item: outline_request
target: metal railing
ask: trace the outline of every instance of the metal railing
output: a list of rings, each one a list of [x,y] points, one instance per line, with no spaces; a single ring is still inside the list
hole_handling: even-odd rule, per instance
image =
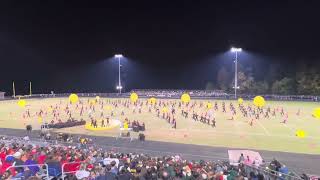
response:
[[[256,174],[260,174],[264,176],[264,179],[269,180],[302,180],[302,178],[298,176],[297,176],[293,173],[289,172],[289,174],[285,174],[271,169],[267,167],[264,168],[250,165],[244,164],[246,175],[247,173],[247,177],[250,177],[250,173],[253,172]]]

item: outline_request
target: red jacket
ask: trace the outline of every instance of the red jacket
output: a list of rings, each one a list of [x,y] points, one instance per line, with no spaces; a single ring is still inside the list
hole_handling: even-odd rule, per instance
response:
[[[64,168],[62,169],[66,172],[72,172],[72,174],[73,174],[80,169],[80,162],[78,162],[70,163],[66,162]]]
[[[0,158],[1,162],[4,162],[6,157],[6,153],[5,152],[1,152],[0,154]]]
[[[46,155],[40,155],[38,158],[38,163],[40,164],[44,164],[46,160]]]
[[[7,162],[3,162],[2,167],[1,165],[0,173],[1,175],[5,173],[4,172],[8,169],[7,168],[11,166],[12,164]],[[11,168],[9,169],[12,175],[15,176],[16,175],[15,168]]]

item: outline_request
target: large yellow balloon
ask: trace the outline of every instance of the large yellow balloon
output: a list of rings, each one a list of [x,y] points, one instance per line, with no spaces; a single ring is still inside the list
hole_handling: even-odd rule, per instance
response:
[[[157,99],[153,97],[149,99],[148,102],[153,105],[155,104],[157,100],[155,100]]]
[[[306,135],[306,133],[302,130],[297,130],[296,132],[296,136],[300,138],[304,138]]]
[[[313,115],[314,117],[318,119],[320,119],[320,107],[315,109],[314,108]]]
[[[207,109],[211,109],[212,107],[212,103],[208,102],[207,101],[206,107]]]
[[[253,101],[254,105],[258,107],[263,107],[265,104],[265,99],[261,96],[256,96]]]
[[[185,103],[191,102],[190,101],[191,99],[189,94],[188,93],[184,93],[181,97],[181,101]]]
[[[69,100],[72,104],[77,103],[79,99],[78,95],[73,93],[73,95],[72,93],[69,97]]]
[[[242,104],[244,100],[241,98],[239,98],[238,101],[239,104]]]
[[[25,107],[26,105],[26,101],[24,100],[20,100],[19,99],[18,104],[20,107]]]
[[[137,93],[131,93],[130,98],[130,99],[132,102],[136,102],[138,100],[138,96]]]

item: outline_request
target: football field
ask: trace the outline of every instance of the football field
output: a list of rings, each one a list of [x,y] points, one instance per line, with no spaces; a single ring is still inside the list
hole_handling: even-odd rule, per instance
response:
[[[153,110],[149,113],[149,107],[146,105],[147,99],[138,99],[142,103],[141,110],[141,114],[137,111],[133,112],[133,105],[126,107],[119,104],[130,101],[127,99],[101,98],[99,101],[103,101],[106,108],[101,108],[99,103],[95,104],[96,108],[95,112],[89,112],[98,119],[103,111],[103,116],[123,122],[126,117],[131,121],[137,120],[141,123],[144,122],[146,129],[145,134],[146,140],[150,140],[181,143],[203,145],[249,149],[267,150],[289,152],[312,154],[320,154],[320,120],[312,117],[312,113],[315,108],[320,107],[319,103],[312,102],[274,101],[266,101],[265,109],[269,107],[276,110],[276,116],[269,115],[269,118],[261,117],[250,125],[251,118],[247,117],[243,117],[238,108],[238,102],[229,100],[200,100],[192,99],[191,103],[195,102],[197,104],[193,110],[200,112],[212,112],[216,120],[216,127],[196,121],[192,120],[192,112],[190,112],[188,118],[181,116],[181,108],[176,107],[176,113],[177,129],[173,129],[171,124],[161,117],[157,117],[157,113]],[[26,99],[27,104],[24,108],[17,105],[18,100],[14,100],[0,101],[0,127],[5,128],[25,129],[26,124],[31,124],[35,129],[39,128],[41,123],[50,122],[53,118],[52,111],[52,107],[59,106],[61,119],[65,122],[68,117],[63,110],[68,104],[68,98],[49,98],[45,99]],[[104,136],[117,136],[119,133],[119,127],[108,130],[98,131],[90,131],[81,126],[75,127],[56,130],[61,132]],[[89,114],[86,110],[80,118],[79,108],[74,104],[67,106],[75,119],[83,119],[89,122]],[[198,106],[201,102],[205,105],[208,101],[213,104],[217,102],[219,108],[216,110]],[[233,120],[229,120],[232,116],[230,112],[229,105],[232,101],[238,112]],[[283,121],[283,116],[279,114],[282,107],[288,115],[288,120],[286,124],[279,122]],[[168,103],[174,103],[178,104],[180,100],[168,99],[164,99],[163,102]],[[298,130],[305,132],[305,137],[299,137],[295,135]],[[85,106],[89,106],[89,103],[95,98],[80,98],[84,102],[89,102]],[[223,101],[226,105],[226,113],[222,112],[221,107]],[[249,105],[253,106],[251,101],[244,101],[244,107]],[[41,119],[37,114],[40,110],[44,111]],[[28,109],[31,117],[25,117]],[[123,111],[124,115],[120,115]]]

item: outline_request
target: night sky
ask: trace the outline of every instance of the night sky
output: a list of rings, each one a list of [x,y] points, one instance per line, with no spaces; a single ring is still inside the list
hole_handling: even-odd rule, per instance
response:
[[[207,82],[216,83],[217,70],[223,66],[233,73],[232,55],[228,50],[233,46],[241,47],[246,51],[239,56],[239,63],[243,66],[253,68],[258,79],[263,79],[265,66],[278,65],[283,68],[279,71],[291,74],[299,64],[317,64],[320,60],[320,14],[319,9],[320,3],[309,1],[222,1],[218,3],[214,1],[122,1],[116,4],[112,1],[105,1],[98,3],[91,1],[70,1],[66,2],[58,1],[45,2],[41,1],[17,1],[9,0],[0,2],[0,91],[11,93],[12,80],[16,82],[17,94],[28,94],[28,82],[32,80],[34,93],[63,92],[114,92],[117,81],[117,61],[111,57],[115,54],[120,53],[127,57],[122,62],[123,83],[126,91],[136,88],[195,89],[204,89]]]

